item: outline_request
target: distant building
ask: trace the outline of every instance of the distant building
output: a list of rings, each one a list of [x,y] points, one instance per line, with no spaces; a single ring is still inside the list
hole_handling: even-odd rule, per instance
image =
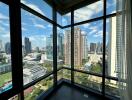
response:
[[[97,43],[96,52],[96,53],[100,54],[98,53],[103,53],[103,43],[99,43],[101,42]]]
[[[25,43],[25,52],[26,54],[31,53],[31,43],[29,39],[30,38],[25,37],[24,41]]]
[[[66,30],[64,34],[64,63],[68,65],[71,65],[71,31],[70,30]]]
[[[40,67],[42,66],[36,65],[34,66],[29,68],[25,68],[23,69],[23,73],[24,85],[33,81],[34,80],[35,80],[40,77],[46,74],[47,69],[45,68]]]
[[[10,42],[7,42],[5,45],[5,50],[6,54],[11,54],[11,47]]]
[[[0,40],[0,50],[1,52],[3,48],[2,41],[3,40]]]
[[[96,51],[96,43],[90,43],[90,51],[91,53],[95,53]]]
[[[82,32],[80,28],[76,27],[74,30],[74,65],[77,66],[81,66],[82,64],[82,59],[85,59],[87,56],[87,42],[86,35],[84,34],[82,34]],[[66,64],[70,65],[71,63],[71,32],[70,30],[66,30],[64,36],[64,53],[65,61],[64,59],[65,64]]]
[[[82,59],[86,59],[88,56],[88,51],[87,38],[86,34],[81,34],[81,47]]]
[[[47,59],[53,59],[53,36],[51,35],[48,37],[46,37],[46,53]]]
[[[35,51],[38,52],[40,51],[38,46],[37,48],[36,46]]]
[[[11,71],[11,64],[3,64],[5,65],[1,65],[0,68],[0,74],[3,74]]]
[[[62,37],[63,39],[62,33],[59,33],[57,37],[57,47],[58,59],[63,59],[63,44]]]

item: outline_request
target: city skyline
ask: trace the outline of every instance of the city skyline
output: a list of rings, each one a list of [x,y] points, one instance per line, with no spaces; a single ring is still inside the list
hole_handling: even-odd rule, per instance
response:
[[[35,47],[37,46],[46,45],[45,43],[46,41],[45,37],[50,35],[51,33],[52,35],[52,25],[47,22],[43,20],[42,20],[34,15],[31,14],[24,10],[20,10],[23,12],[21,13],[22,19],[22,37],[24,40],[24,37],[29,37]],[[0,38],[1,36],[0,40],[2,40],[4,45],[6,42],[10,42],[10,34],[9,29],[10,31],[9,20],[9,7],[6,5],[2,3],[0,3],[0,29],[1,31]],[[101,33],[102,29],[100,26],[102,26],[102,21],[100,22],[90,23],[90,26],[89,24],[85,24],[81,26],[84,31],[84,33],[86,33],[90,36],[91,34],[91,40],[88,41],[95,42],[96,42],[97,38],[95,37],[101,37],[102,31]],[[42,13],[50,18],[52,18],[52,14],[50,13],[51,9],[46,3],[44,3],[45,7],[45,9],[44,10],[43,6],[39,6],[37,5],[42,5],[42,1],[40,2],[27,0],[25,0],[20,1],[27,5],[31,7],[35,7],[40,10],[37,11],[43,10],[40,12]],[[114,2],[112,0],[108,0],[108,11],[106,12],[112,13],[115,9],[115,4],[110,2]],[[67,20],[65,19],[70,19],[70,17],[68,13],[66,16],[63,16],[57,20],[61,20],[62,23],[67,23]],[[58,31],[64,31],[62,30],[61,30],[58,28],[57,27]],[[94,14],[91,14],[91,19],[93,15],[94,17]],[[101,11],[97,13],[102,13],[102,11]],[[106,22],[109,24],[109,21]],[[39,41],[39,42],[37,41],[38,39]],[[33,5],[35,6],[30,6]],[[75,17],[77,17],[76,15]],[[65,32],[61,32],[63,33]],[[40,43],[41,41],[41,45]],[[115,0],[114,1],[115,3]]]

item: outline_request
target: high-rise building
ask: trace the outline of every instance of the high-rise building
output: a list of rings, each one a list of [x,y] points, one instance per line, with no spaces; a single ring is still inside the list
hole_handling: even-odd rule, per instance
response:
[[[81,29],[77,27],[75,28],[74,29],[74,65],[77,66],[81,66],[82,62],[82,55],[83,53],[81,51]]]
[[[64,63],[68,65],[71,65],[71,30],[66,30],[64,34]]]
[[[90,43],[90,51],[91,53],[95,53],[96,51],[96,43]]]
[[[110,17],[110,29],[108,43],[108,75],[111,76],[116,77],[117,76],[116,69],[117,60],[116,45],[116,38],[117,40],[116,33],[116,17],[112,17],[111,19]]]
[[[97,45],[96,49],[96,53],[103,53],[103,43],[98,42]]]
[[[1,52],[3,48],[2,41],[3,40],[0,40],[0,50]]]
[[[77,66],[81,66],[82,64],[82,59],[86,57],[87,55],[87,44],[86,35],[82,34],[80,28],[76,27],[75,29],[74,27],[74,65]],[[70,30],[66,30],[65,32],[64,41],[64,52],[65,62],[64,60],[65,64],[69,64],[70,66],[71,61],[70,63],[71,59],[71,31]]]
[[[25,52],[26,54],[31,53],[31,43],[29,39],[30,38],[25,37],[24,41],[25,43]]]
[[[53,36],[51,35],[47,37],[46,38],[46,53],[47,59],[53,59]]]
[[[5,50],[6,54],[10,54],[11,52],[11,47],[10,42],[7,42],[5,45]]]
[[[84,34],[81,34],[81,47],[82,59],[86,59],[88,56],[88,51],[87,38],[86,34],[82,33]]]
[[[62,39],[63,41],[62,36],[63,38],[62,33],[59,33],[57,37],[57,47],[58,55],[58,59],[63,59],[64,58],[63,55],[63,43]]]

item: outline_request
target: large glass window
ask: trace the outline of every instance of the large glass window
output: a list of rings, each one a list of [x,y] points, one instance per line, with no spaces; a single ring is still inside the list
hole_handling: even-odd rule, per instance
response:
[[[22,45],[23,61],[23,73],[24,85],[46,74],[47,73],[52,71],[53,69],[52,64],[53,66],[53,40],[52,29],[52,25],[41,19],[36,16],[35,16],[30,13],[26,11],[22,10],[22,41],[23,47]]]
[[[65,29],[64,32],[64,67],[71,67],[71,31],[68,27],[68,29]]]
[[[34,85],[34,86],[29,87],[29,88],[24,91],[24,99],[27,100],[36,100],[38,96],[42,93],[46,92],[47,90],[53,86],[53,76],[52,75],[46,78],[47,79],[42,80]]]
[[[89,87],[96,90],[101,91],[102,87],[101,83],[102,85],[102,77],[95,76],[82,73],[78,72],[74,72],[75,76],[75,82],[84,86]]]
[[[84,70],[84,71],[88,71],[96,73],[100,73],[101,75],[102,71],[102,61],[103,47],[103,43],[102,38],[103,40],[102,24],[102,20],[94,22],[92,22],[90,23],[77,26],[74,29],[74,63],[75,69]]]
[[[120,66],[118,66],[117,60],[118,62],[117,55],[117,51],[118,53],[117,48],[119,44],[120,44],[118,40],[120,40],[116,37],[118,37],[118,34],[116,32],[116,17],[112,17],[108,19],[107,18],[107,22],[106,29],[107,27],[106,34],[106,56],[105,54],[106,58],[105,63],[107,64],[105,64],[106,66],[106,76],[114,77],[118,77]],[[119,96],[119,90],[118,92],[119,86],[119,82],[114,80],[108,79],[105,80],[106,86],[106,93],[111,94],[117,96]]]
[[[4,92],[12,88],[12,78],[11,63],[11,48],[10,35],[10,31],[9,16],[9,7],[7,5],[0,2],[0,95],[3,91]]]
[[[46,0],[21,0],[21,4],[22,3],[26,5],[39,13],[49,18],[50,19],[52,19],[52,8],[44,1]]]
[[[64,34],[63,30],[57,27],[57,66],[58,68],[63,67],[64,63],[64,55],[65,57],[64,52]]]
[[[103,0],[101,0],[99,1],[89,5],[76,10],[75,9],[74,16],[74,21],[75,23],[78,22],[84,21],[90,19],[98,17],[103,15]]]

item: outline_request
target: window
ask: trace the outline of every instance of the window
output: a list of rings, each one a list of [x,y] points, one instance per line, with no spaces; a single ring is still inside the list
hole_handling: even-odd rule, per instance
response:
[[[11,49],[10,34],[10,26],[9,22],[10,24],[9,19],[9,7],[7,5],[0,2],[0,95],[3,91],[4,92],[12,88],[12,73],[11,68],[12,70],[11,65],[12,65],[11,62]]]
[[[71,23],[71,13],[69,13],[62,16],[62,26],[70,25]]]
[[[103,40],[102,42],[103,36],[102,27],[103,23],[101,19],[100,21],[92,22],[90,23],[77,26],[74,29],[74,63],[75,69],[76,69],[98,73],[102,74],[102,62],[103,46]]]
[[[64,49],[65,51],[64,46],[64,34],[63,30],[57,27],[57,63],[58,65],[57,66],[58,68],[63,67],[64,63],[64,55],[65,57],[64,53]]]
[[[113,95],[117,97],[121,96],[120,95],[119,90],[119,82],[114,80],[106,79],[105,82],[105,88],[106,94]]]
[[[65,69],[63,69],[63,78],[69,80],[71,80],[71,70]]]
[[[117,0],[106,0],[107,2],[106,1],[107,5],[107,12],[106,10],[107,14],[111,14],[116,12],[116,4]]]
[[[96,90],[101,91],[101,90],[102,86],[101,88],[102,81],[102,77],[99,77],[95,76],[82,73],[78,72],[74,72],[75,76],[75,83],[81,84],[82,85],[86,87],[89,87]]]
[[[36,11],[41,14],[49,18],[50,19],[52,19],[52,8],[43,0],[21,0],[21,4],[22,3]]]
[[[63,51],[64,55],[64,62],[63,66],[66,67],[71,67],[71,32],[70,28],[67,28],[63,30],[64,38],[64,46],[63,50],[65,51]]]
[[[46,78],[47,79],[42,80],[34,85],[34,86],[29,87],[28,89],[24,90],[24,99],[27,100],[33,100],[37,99],[37,98],[40,94],[45,92],[46,91],[51,87],[53,86],[53,76],[52,75]]]
[[[52,38],[53,40],[52,29],[52,25],[45,21],[41,19],[36,16],[32,15],[32,14],[27,12],[27,11],[22,10],[22,39],[23,47],[22,45],[23,57],[23,73],[24,85],[31,82],[53,70],[53,45]]]
[[[75,9],[74,16],[74,21],[75,23],[83,21],[94,18],[99,17],[103,15],[103,0],[101,0],[99,1],[89,5],[76,10]]]

